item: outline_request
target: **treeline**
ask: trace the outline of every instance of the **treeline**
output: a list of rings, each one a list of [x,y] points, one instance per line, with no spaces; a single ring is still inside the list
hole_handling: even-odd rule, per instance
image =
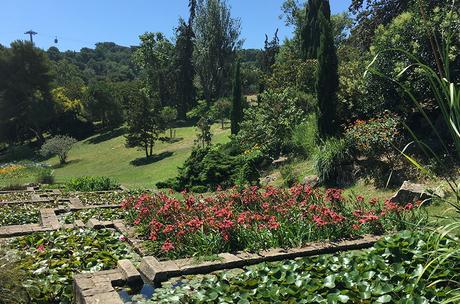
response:
[[[24,41],[14,41],[9,48],[0,46],[0,141],[11,145],[35,140],[42,144],[45,134],[62,134],[81,139],[97,131],[110,130],[126,122],[132,134],[128,138],[128,146],[138,146],[140,141],[132,139],[143,133],[142,143],[149,142],[176,120],[200,119],[193,114],[186,115],[204,100],[208,109],[223,97],[231,95],[234,64],[239,57],[241,61],[242,93],[247,94],[256,94],[261,90],[259,81],[263,63],[261,50],[241,50],[239,19],[230,17],[230,9],[225,1],[206,1],[190,1],[190,16],[187,21],[180,19],[174,33],[173,39],[168,39],[163,33],[146,33],[140,37],[140,46],[125,47],[109,42],[97,43],[94,49],[84,48],[77,52],[71,51],[61,52],[55,46],[43,51]],[[229,112],[228,101],[220,101],[219,118],[227,118]],[[149,122],[134,127],[130,122]],[[145,109],[143,113],[138,113],[136,109]]]

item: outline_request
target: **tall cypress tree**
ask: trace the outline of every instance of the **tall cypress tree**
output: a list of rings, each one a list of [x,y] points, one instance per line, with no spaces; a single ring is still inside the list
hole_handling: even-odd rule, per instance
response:
[[[320,18],[319,16],[320,12],[324,15],[327,20],[330,20],[330,6],[328,0],[309,0],[306,6],[306,17],[301,34],[302,42],[302,49],[305,59],[316,59],[318,50],[320,45],[320,37],[321,29]]]
[[[177,82],[177,92],[178,102],[177,106],[178,118],[184,120],[186,119],[186,112],[194,105],[196,93],[193,81],[195,74],[195,68],[193,62],[194,39],[195,35],[193,29],[193,23],[195,16],[196,4],[196,0],[190,0],[189,3],[190,14],[188,23],[181,18],[179,21],[179,25],[176,31],[176,52]]]
[[[241,82],[240,67],[240,63],[238,60],[236,64],[234,79],[233,84],[233,97],[232,101],[231,124],[231,134],[236,135],[239,131],[241,122],[243,118],[242,99]]]
[[[316,88],[318,102],[317,111],[317,122],[319,135],[323,138],[329,137],[335,135],[337,131],[336,118],[336,109],[338,101],[337,93],[339,88],[338,61],[334,43],[334,39],[330,17],[330,12],[329,1],[324,1],[319,10],[318,19],[320,26],[320,35],[318,53],[318,64]],[[323,13],[326,6],[326,14]]]

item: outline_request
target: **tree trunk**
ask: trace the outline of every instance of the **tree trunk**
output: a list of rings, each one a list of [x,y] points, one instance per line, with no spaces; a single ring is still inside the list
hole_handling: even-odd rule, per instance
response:
[[[41,146],[45,141],[44,137],[40,129],[39,128],[33,129],[35,128],[30,128],[30,129],[35,135],[37,139],[37,141]]]
[[[154,156],[153,155],[153,144],[154,144],[152,140],[150,143],[150,157]]]
[[[225,120],[223,115],[222,117],[221,115],[221,128],[224,129],[224,120]]]
[[[147,159],[149,157],[148,152],[148,144],[146,143],[144,147],[145,149],[145,153]]]

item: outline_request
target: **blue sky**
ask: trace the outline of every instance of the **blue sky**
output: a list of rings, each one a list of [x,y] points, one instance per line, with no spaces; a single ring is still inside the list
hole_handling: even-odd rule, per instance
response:
[[[167,37],[173,37],[173,29],[177,24],[179,16],[188,16],[187,0],[39,0],[1,0],[0,21],[0,43],[7,46],[14,40],[28,38],[24,33],[31,28],[39,34],[34,37],[35,45],[46,49],[52,45],[56,46],[61,50],[78,50],[83,47],[93,47],[95,42],[111,41],[121,45],[138,45],[138,36],[146,31],[161,32],[165,33]],[[242,26],[242,36],[245,40],[244,48],[263,48],[264,33],[272,34],[279,27],[279,37],[283,38],[291,34],[292,29],[285,27],[283,21],[278,18],[281,13],[281,6],[282,0],[228,0],[232,10],[232,16],[241,18]],[[333,13],[341,12],[346,10],[351,0],[330,0]],[[57,45],[53,41],[56,35],[59,41]]]

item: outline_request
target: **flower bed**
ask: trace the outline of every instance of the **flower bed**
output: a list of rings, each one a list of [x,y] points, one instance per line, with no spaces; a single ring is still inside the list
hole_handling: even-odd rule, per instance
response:
[[[115,268],[118,260],[127,258],[136,260],[140,259],[126,242],[120,241],[121,235],[113,230],[106,229],[102,230],[91,230],[82,229],[78,230],[61,230],[45,233],[36,233],[13,240],[9,245],[11,250],[15,250],[20,257],[20,268],[26,271],[28,275],[28,280],[23,282],[23,286],[31,297],[31,303],[72,303],[72,278],[75,273],[88,271],[93,272]]]
[[[123,219],[127,212],[119,208],[95,208],[93,209],[88,209],[70,212],[64,213],[58,216],[61,223],[66,224],[73,224],[76,220],[80,220],[86,223],[89,219],[94,218],[101,221],[109,221],[119,219]]]
[[[40,209],[45,208],[56,208],[62,204],[55,202],[53,203],[36,203],[14,204],[8,204],[0,205],[0,226],[17,225],[30,224],[35,223],[39,223],[40,217]]]
[[[430,280],[443,280],[431,286],[428,277],[429,271],[423,274],[423,269],[427,262],[429,252],[434,248],[430,243],[431,233],[411,232],[405,231],[395,236],[387,237],[379,242],[370,250],[358,251],[271,263],[264,263],[248,267],[242,272],[220,272],[212,275],[183,278],[171,288],[171,284],[164,284],[163,288],[156,289],[152,299],[141,303],[304,303],[438,303],[449,298],[453,295],[448,293],[460,278],[460,259],[451,265],[444,264],[438,271],[442,276]],[[458,244],[446,240],[442,243],[443,248],[458,248]]]
[[[412,223],[417,223],[424,213],[411,202],[402,207],[388,201],[380,202],[374,199],[366,202],[363,197],[343,198],[341,190],[333,189],[323,191],[301,186],[296,186],[288,190],[270,187],[262,189],[255,187],[248,188],[241,191],[218,192],[215,196],[206,198],[185,194],[182,200],[161,193],[126,199],[121,206],[129,212],[128,223],[136,226],[140,236],[145,239],[144,246],[149,253],[161,258],[178,258],[192,256],[203,256],[226,252],[233,252],[241,250],[252,251],[277,247],[287,248],[300,247],[309,242],[328,239],[333,240],[356,237],[365,234],[382,234],[389,231],[404,229]]]

